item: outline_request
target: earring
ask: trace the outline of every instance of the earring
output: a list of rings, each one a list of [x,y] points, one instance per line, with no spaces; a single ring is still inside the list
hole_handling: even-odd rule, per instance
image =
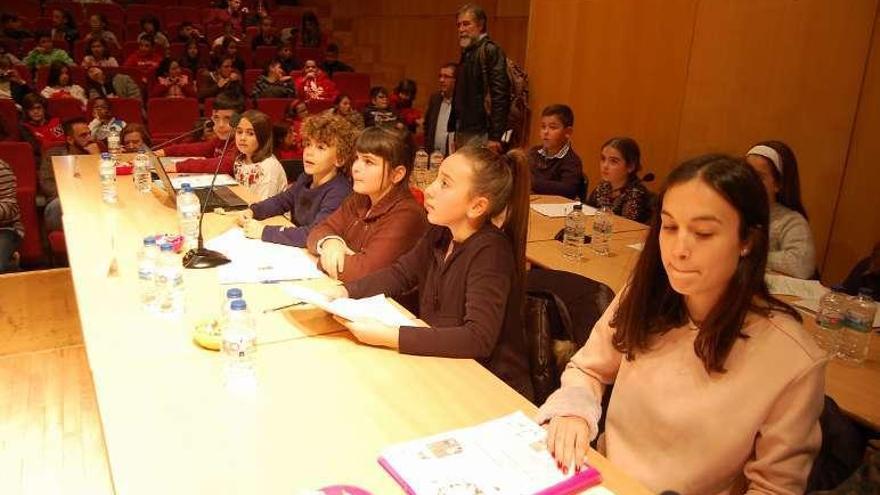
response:
[[[741,251],[741,257],[748,255],[749,251],[747,248],[743,248]]]

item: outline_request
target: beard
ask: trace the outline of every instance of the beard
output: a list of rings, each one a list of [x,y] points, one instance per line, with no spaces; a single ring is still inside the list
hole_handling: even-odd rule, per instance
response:
[[[461,48],[466,48],[472,45],[476,40],[469,36],[465,35],[463,36],[459,36],[459,44]]]

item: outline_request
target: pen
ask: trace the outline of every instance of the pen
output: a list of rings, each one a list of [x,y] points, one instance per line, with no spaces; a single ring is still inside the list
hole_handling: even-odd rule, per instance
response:
[[[267,313],[285,309],[306,304],[304,301],[298,301],[293,303],[277,307],[265,309],[263,312],[264,314]]]

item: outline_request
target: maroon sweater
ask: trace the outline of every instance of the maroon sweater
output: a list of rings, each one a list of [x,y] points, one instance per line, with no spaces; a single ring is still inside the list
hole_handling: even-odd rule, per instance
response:
[[[217,163],[224,146],[225,140],[214,137],[208,141],[170,145],[164,148],[166,156],[192,156],[205,158],[195,158],[181,161],[176,164],[176,171],[182,173],[213,173],[217,167]],[[239,153],[234,140],[231,136],[220,166],[219,173],[233,174],[235,158]]]
[[[343,239],[347,245],[355,254],[346,257],[343,272],[339,274],[339,279],[344,282],[356,280],[370,273],[390,265],[393,261],[411,249],[424,233],[427,227],[427,223],[425,210],[415,199],[406,184],[400,184],[387,193],[376,205],[371,206],[370,200],[367,196],[355,193],[350,195],[337,210],[310,231],[307,241],[307,247],[310,252],[317,255],[317,243],[322,239],[329,236],[337,236]]]
[[[445,258],[452,237],[448,228],[433,226],[414,248],[389,267],[366,276],[354,282],[344,283],[350,297],[359,298],[384,293],[391,297],[398,297],[418,287],[419,295],[419,316],[432,327],[400,327],[399,352],[411,354],[475,359],[522,395],[529,399],[533,396],[521,308],[521,289],[517,282],[514,257],[509,238],[489,222],[463,242],[454,244],[451,254]]]

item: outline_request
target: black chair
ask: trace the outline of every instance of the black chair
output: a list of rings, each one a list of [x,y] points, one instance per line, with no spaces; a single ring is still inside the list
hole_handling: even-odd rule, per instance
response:
[[[576,350],[584,345],[595,323],[601,316],[614,297],[614,293],[607,285],[573,273],[555,270],[531,269],[527,275],[526,336],[529,350],[532,382],[535,391],[534,402],[541,405],[554,390],[560,386],[560,377],[565,365]]]

